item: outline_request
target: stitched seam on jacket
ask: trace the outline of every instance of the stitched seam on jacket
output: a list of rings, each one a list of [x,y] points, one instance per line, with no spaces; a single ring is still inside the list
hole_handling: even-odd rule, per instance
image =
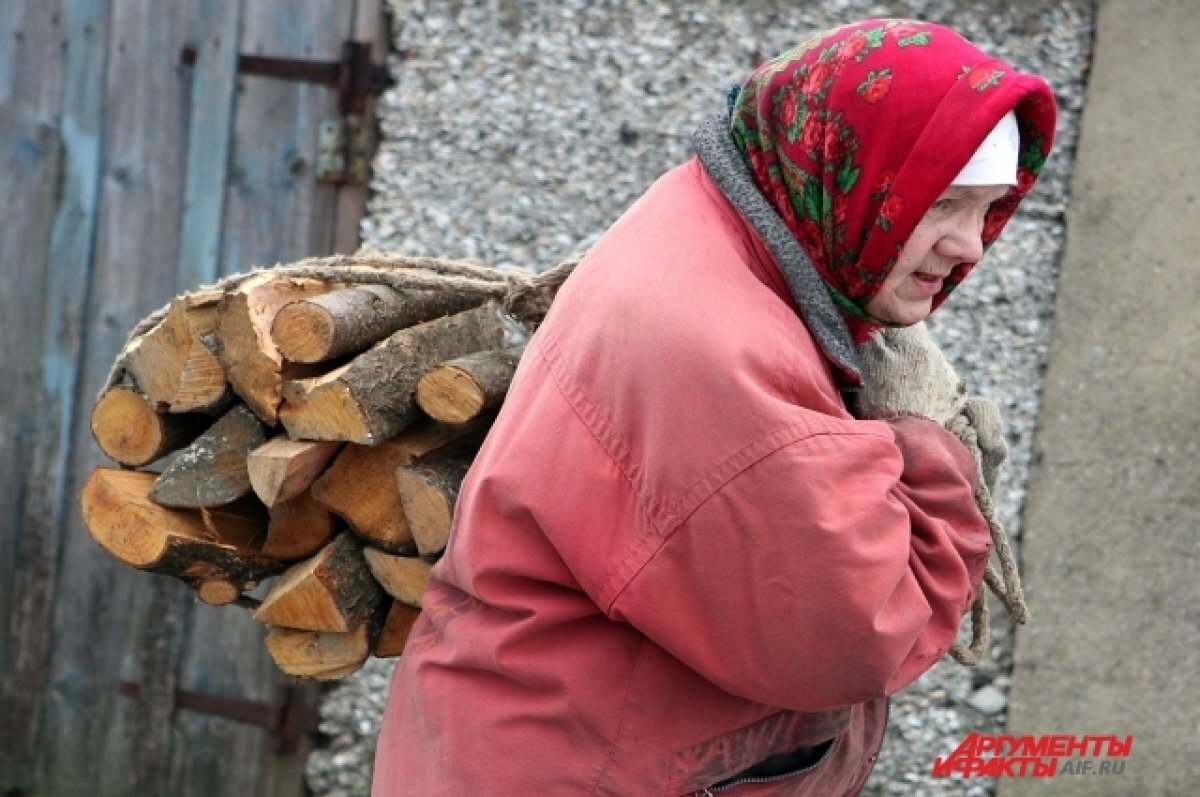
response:
[[[646,489],[638,474],[638,468],[631,466],[629,453],[603,409],[587,395],[562,360],[556,342],[545,329],[533,348],[541,357],[553,382],[566,403],[628,482],[638,507],[655,533],[639,540],[619,559],[600,583],[597,596],[605,613],[611,616],[612,607],[627,585],[644,567],[675,530],[706,501],[726,484],[759,460],[802,439],[828,436],[847,437],[882,437],[895,444],[894,438],[889,432],[861,429],[850,431],[814,430],[808,421],[793,422],[749,443],[703,473],[674,499],[655,499]]]
[[[758,463],[770,456],[791,446],[828,437],[846,438],[861,437],[880,438],[884,435],[865,432],[846,432],[810,431],[806,425],[794,424],[745,447],[725,460],[711,472],[715,477],[720,468],[742,458],[746,460],[731,468],[728,473],[709,489],[703,490],[709,480],[687,492],[684,497],[696,493],[694,504],[676,519],[654,539],[649,538],[639,541],[627,559],[639,560],[632,570],[614,590],[614,596],[605,608],[606,613],[611,613],[612,608],[635,578],[644,570],[680,527],[708,501],[720,493],[723,488]]]
[[[631,665],[629,678],[627,682],[617,729],[612,746],[606,759],[589,794],[596,794],[603,780],[617,753],[628,715],[629,701],[638,664],[646,645],[647,641],[644,636],[639,639],[638,647]]]
[[[539,340],[536,336],[533,342],[539,345],[529,347],[540,356],[554,385],[565,402],[600,448],[625,478],[648,525],[656,530],[655,538],[662,535],[653,515],[646,508],[644,495],[623,461],[614,454],[607,440],[615,437],[598,407],[584,396],[582,390],[572,384],[575,390],[568,390],[565,382],[573,382],[565,366],[559,358],[556,345],[548,334],[543,333]],[[617,580],[625,567],[628,556],[618,561],[614,567],[602,580],[598,589],[597,600],[607,615],[615,598],[608,601],[605,597],[612,583]],[[594,427],[576,401],[587,404],[605,428],[599,429]],[[640,542],[633,547],[633,553],[643,546]]]

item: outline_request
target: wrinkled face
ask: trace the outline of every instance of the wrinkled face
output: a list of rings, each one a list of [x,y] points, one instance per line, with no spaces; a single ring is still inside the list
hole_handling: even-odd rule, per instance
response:
[[[1006,195],[1011,187],[1003,185],[989,186],[949,186],[931,206],[906,242],[894,266],[877,293],[866,305],[866,311],[879,320],[907,326],[920,322],[930,314],[934,297],[941,291],[944,280],[960,263],[976,263],[983,255],[982,236],[985,217],[991,203]]]

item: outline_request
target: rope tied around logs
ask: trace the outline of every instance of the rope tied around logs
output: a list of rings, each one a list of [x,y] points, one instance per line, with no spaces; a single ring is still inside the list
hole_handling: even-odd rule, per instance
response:
[[[310,258],[293,263],[236,274],[191,292],[235,290],[246,281],[265,273],[284,278],[307,278],[345,285],[381,285],[399,291],[443,291],[471,295],[481,302],[496,301],[504,312],[518,323],[525,335],[531,334],[545,316],[557,292],[578,261],[577,256],[542,273],[520,268],[493,269],[480,261],[414,256],[396,256],[360,250],[356,255]],[[165,319],[170,309],[169,303],[140,320],[132,329],[103,386],[100,395],[122,381],[126,371],[128,353],[138,339],[146,335]]]

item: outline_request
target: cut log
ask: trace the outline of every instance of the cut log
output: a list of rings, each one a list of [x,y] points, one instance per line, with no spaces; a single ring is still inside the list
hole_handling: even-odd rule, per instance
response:
[[[272,326],[272,336],[279,351],[289,360],[302,363],[318,363],[363,350],[400,329],[463,311],[479,304],[480,300],[467,294],[448,291],[416,291],[403,294],[384,285],[364,285],[338,290],[319,296],[290,303],[280,310]]]
[[[524,347],[509,349],[495,349],[468,355],[438,365],[421,377],[417,384],[416,399],[421,409],[436,420],[448,423],[462,423],[477,417],[486,411],[501,405],[514,375]]]
[[[251,486],[247,465],[247,454],[266,441],[264,426],[246,406],[239,404],[225,414],[178,456],[159,478],[150,494],[151,499],[164,506],[191,508],[210,508],[227,504],[250,493]]]
[[[334,517],[330,510],[315,499],[309,491],[271,507],[266,539],[262,548],[262,554],[283,561],[294,561],[314,555],[334,538],[336,527]]]
[[[317,554],[289,568],[277,581],[254,614],[255,619],[266,624],[304,630],[345,632],[351,630],[371,616],[387,597],[371,575],[362,554],[363,542],[352,534],[343,532]]]
[[[142,391],[158,410],[165,410],[169,407],[190,348],[191,336],[182,307],[177,300],[172,302],[165,318],[150,331],[131,342],[125,353],[126,368]]]
[[[282,571],[286,565],[262,555],[259,548],[266,526],[266,514],[258,502],[243,502],[220,509],[201,511],[164,508],[147,497],[156,478],[155,473],[102,468],[95,469],[86,481],[81,494],[82,521],[93,539],[119,561],[138,569],[181,579],[196,590],[201,600],[214,605],[228,604],[264,579]]]
[[[199,411],[214,413],[226,408],[232,402],[232,392],[216,353],[215,325],[217,306],[223,293],[217,289],[183,295],[173,300],[163,321],[148,333],[131,343],[125,354],[126,367],[140,388],[158,409],[175,413]]]
[[[387,658],[396,657],[401,655],[413,627],[420,615],[420,610],[404,604],[399,601],[394,601],[389,609],[382,629],[372,651],[373,655],[379,658]]]
[[[259,418],[271,426],[276,423],[282,382],[282,357],[271,338],[270,329],[279,310],[288,303],[324,293],[338,286],[307,278],[281,277],[267,271],[246,280],[236,289],[226,293],[219,304],[217,316],[217,333],[221,342],[220,359],[233,389]]]
[[[451,457],[404,466],[396,469],[396,481],[405,516],[419,553],[423,555],[434,555],[443,551],[448,540],[453,519],[453,512],[459,489],[472,460],[471,454],[459,454]]]
[[[319,440],[343,440],[368,445],[375,445],[395,435],[422,415],[414,398],[416,383],[425,372],[438,363],[476,351],[500,347],[505,333],[500,315],[494,305],[489,304],[398,331],[346,365],[318,378],[286,382],[279,417],[292,439]]]
[[[306,491],[342,447],[343,443],[324,441],[294,441],[280,434],[250,452],[247,459],[247,468],[252,488],[268,508],[289,500]]]
[[[416,553],[415,544],[405,519],[394,475],[398,467],[412,463],[420,457],[476,449],[492,418],[482,418],[463,426],[453,426],[424,421],[407,429],[396,437],[373,447],[348,444],[322,476],[315,481],[312,488],[314,497],[347,522],[352,530],[372,545],[392,553]]]
[[[220,347],[217,336],[217,324],[219,303],[224,291],[214,289],[185,295],[181,301],[192,339],[187,359],[180,374],[179,385],[171,402],[170,412],[201,411],[211,414],[221,414],[233,404],[235,395],[219,359]]]
[[[298,677],[324,681],[344,678],[359,670],[368,659],[378,632],[379,622],[367,621],[346,632],[324,632],[274,627],[267,634],[265,644],[276,665],[285,673]]]
[[[175,415],[157,412],[151,402],[131,384],[125,383],[107,390],[99,399],[93,408],[90,421],[92,434],[98,446],[112,460],[129,467],[141,467],[156,461],[168,453],[191,442],[212,419],[199,415]]]
[[[431,563],[421,558],[395,555],[367,546],[364,551],[364,556],[371,572],[382,588],[396,600],[406,605],[419,608],[432,568]]]
[[[237,400],[218,357],[219,345],[215,334],[208,334],[194,340],[180,375],[179,386],[172,399],[169,409],[172,413],[195,411],[210,414],[219,414],[230,407]]]

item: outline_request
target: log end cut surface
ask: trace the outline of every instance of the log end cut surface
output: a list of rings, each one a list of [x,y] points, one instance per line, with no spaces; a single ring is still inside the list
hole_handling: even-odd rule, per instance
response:
[[[266,647],[278,667],[286,673],[299,677],[320,680],[333,680],[345,677],[360,669],[371,653],[371,628],[368,622],[347,632],[318,632],[276,627],[271,629],[266,638]]]
[[[160,417],[150,402],[135,389],[119,387],[108,391],[97,401],[91,416],[91,427],[94,439],[105,455],[117,462],[135,467],[139,467],[150,463],[166,453],[165,429]]]
[[[117,559],[135,568],[143,568],[159,561],[165,549],[167,529],[181,529],[185,535],[198,536],[192,524],[183,521],[185,515],[156,505],[146,497],[157,477],[154,473],[98,468],[88,477],[81,493],[82,519],[93,539]]]
[[[417,384],[417,400],[422,409],[433,418],[448,423],[462,423],[478,416],[485,408],[486,397],[483,390],[468,372],[453,366],[444,366],[427,373]]]

